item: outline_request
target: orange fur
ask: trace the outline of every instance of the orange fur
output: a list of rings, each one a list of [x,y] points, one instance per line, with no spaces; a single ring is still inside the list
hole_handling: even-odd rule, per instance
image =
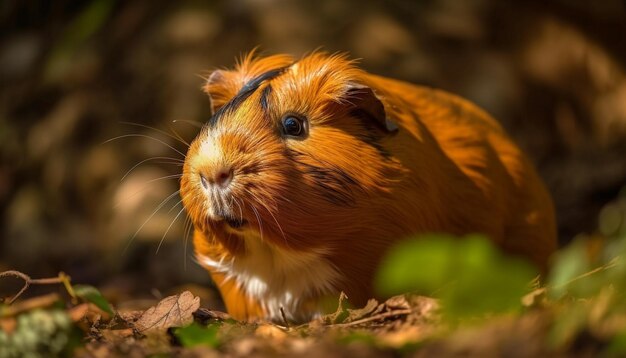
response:
[[[183,202],[195,226],[194,244],[199,257],[207,259],[209,269],[221,290],[229,312],[238,319],[276,318],[268,303],[251,293],[250,286],[265,293],[278,289],[289,277],[289,272],[282,273],[280,265],[286,262],[307,278],[315,275],[307,265],[290,262],[289,255],[304,263],[320,262],[327,266],[328,286],[307,291],[292,310],[311,311],[301,316],[295,311],[289,317],[308,317],[315,314],[315,303],[323,296],[344,291],[356,306],[373,296],[372,279],[382,255],[397,241],[417,233],[444,232],[455,234],[484,233],[505,251],[526,257],[544,271],[549,257],[556,248],[556,233],[552,201],[540,179],[530,163],[495,120],[472,104],[451,94],[369,74],[359,69],[343,56],[314,53],[297,61],[285,55],[257,58],[251,54],[242,60],[233,71],[215,71],[205,87],[215,111],[224,106],[252,79],[268,71],[288,66],[283,73],[265,81],[236,107],[223,113],[214,125],[205,127],[192,144],[187,155],[181,183]],[[233,179],[226,193],[218,199],[203,192],[198,173],[212,173],[221,166],[232,168]],[[309,132],[305,139],[285,138],[280,134],[280,120],[288,112],[308,118]],[[373,101],[380,101],[387,117],[400,128],[395,132],[388,132],[368,116],[355,115]],[[263,275],[255,276],[255,269],[266,270],[261,264],[250,264],[233,273],[223,263],[251,262],[262,252],[278,277],[273,282]],[[242,229],[233,229],[212,212],[217,208],[249,223]],[[359,88],[370,88],[377,97],[364,100],[350,91],[355,85]],[[241,277],[264,280],[267,285],[245,286]],[[260,104],[268,85],[266,94],[267,112]],[[287,287],[276,294],[292,293]]]

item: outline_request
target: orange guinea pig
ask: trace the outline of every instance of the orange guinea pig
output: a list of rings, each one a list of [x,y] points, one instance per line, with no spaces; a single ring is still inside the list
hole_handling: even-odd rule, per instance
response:
[[[280,319],[304,321],[319,315],[323,299],[344,291],[355,306],[374,296],[372,280],[382,255],[399,240],[418,233],[443,232],[459,235],[482,232],[506,252],[524,256],[545,270],[548,257],[556,248],[555,222],[552,201],[531,163],[492,117],[469,102],[444,92],[374,75],[360,69],[344,56],[314,53],[296,61],[286,54],[260,58],[250,54],[231,71],[217,70],[210,75],[204,89],[210,97],[213,114],[188,149],[181,182],[182,201],[195,227],[194,242],[198,262],[209,270],[221,292],[229,313],[237,319]]]

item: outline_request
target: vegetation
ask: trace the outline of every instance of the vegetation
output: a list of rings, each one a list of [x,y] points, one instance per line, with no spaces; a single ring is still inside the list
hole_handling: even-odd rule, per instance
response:
[[[95,287],[70,284],[70,278],[62,274],[57,278],[34,280],[20,273],[10,272],[1,275],[20,277],[28,284],[59,284],[66,288],[64,295],[50,294],[0,305],[0,357],[95,356],[122,356],[131,351],[141,355],[170,354],[200,354],[214,350],[235,356],[309,353],[313,356],[329,353],[344,354],[351,352],[374,355],[428,355],[433,353],[499,355],[514,347],[518,355],[529,356],[551,354],[587,354],[626,355],[626,264],[626,195],[603,209],[600,221],[600,230],[597,234],[581,236],[557,253],[546,285],[538,285],[535,271],[522,260],[505,256],[491,246],[485,238],[474,236],[461,239],[443,235],[429,235],[403,242],[390,252],[379,273],[377,285],[382,295],[397,295],[382,303],[372,300],[363,308],[348,308],[342,294],[336,312],[299,326],[267,322],[247,323],[235,321],[223,313],[200,307],[200,300],[188,291],[171,296],[145,311],[114,310]]]
[[[0,357],[198,355],[222,352],[232,355],[386,356],[501,355],[626,355],[625,245],[626,239],[626,193],[617,194],[626,182],[626,67],[624,5],[621,1],[521,0],[446,1],[442,0],[367,2],[360,0],[205,2],[82,0],[67,2],[7,1],[0,8],[0,77],[0,296],[8,296],[0,302]],[[445,89],[471,99],[496,117],[531,158],[549,188],[556,205],[562,249],[554,259],[550,275],[540,284],[526,264],[501,255],[475,236],[463,241],[446,236],[428,236],[403,244],[380,270],[379,289],[394,298],[351,309],[340,299],[336,312],[304,325],[235,322],[220,311],[219,300],[205,271],[193,264],[186,226],[172,221],[181,206],[163,199],[178,189],[179,157],[171,148],[184,153],[187,147],[162,133],[166,131],[190,141],[210,114],[207,98],[199,89],[207,70],[232,65],[235,57],[257,46],[265,53],[291,53],[298,56],[321,46],[330,52],[347,52],[370,72]],[[101,144],[120,135],[123,139]]]

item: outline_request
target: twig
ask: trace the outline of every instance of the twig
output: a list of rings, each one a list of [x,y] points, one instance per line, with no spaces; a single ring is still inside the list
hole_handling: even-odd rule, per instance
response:
[[[619,257],[616,257],[604,265],[596,268],[592,270],[575,277],[568,281],[559,285],[548,287],[548,289],[553,288],[551,289],[558,288],[559,288],[567,286],[574,282],[592,275],[597,273],[614,267],[618,265],[619,263]]]
[[[58,293],[50,293],[48,294],[28,299],[18,302],[13,305],[7,307],[0,313],[0,317],[8,317],[15,316],[23,312],[26,312],[36,308],[48,307],[59,301],[60,297]]]
[[[342,327],[346,327],[353,326],[369,322],[383,319],[395,316],[406,315],[410,314],[413,311],[410,309],[404,309],[402,310],[398,310],[382,313],[372,316],[358,320],[346,323],[334,324],[330,325],[333,326]]]
[[[28,289],[31,284],[47,285],[48,284],[57,284],[62,283],[65,287],[71,297],[76,298],[73,288],[70,284],[70,277],[61,271],[57,277],[47,278],[33,279],[26,274],[19,271],[13,270],[8,271],[0,272],[0,278],[5,277],[15,277],[23,280],[24,284],[22,288],[12,298],[7,301],[7,304],[11,304],[17,299]]]
[[[285,325],[286,330],[289,330],[290,327],[285,314],[284,309],[281,305],[280,309],[281,315]]]

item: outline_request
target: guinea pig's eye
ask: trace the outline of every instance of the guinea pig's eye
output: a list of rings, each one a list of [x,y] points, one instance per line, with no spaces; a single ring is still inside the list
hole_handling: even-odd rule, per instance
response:
[[[288,136],[295,137],[303,137],[306,133],[306,125],[305,120],[301,118],[294,115],[286,115],[282,120],[282,130],[283,134]]]

